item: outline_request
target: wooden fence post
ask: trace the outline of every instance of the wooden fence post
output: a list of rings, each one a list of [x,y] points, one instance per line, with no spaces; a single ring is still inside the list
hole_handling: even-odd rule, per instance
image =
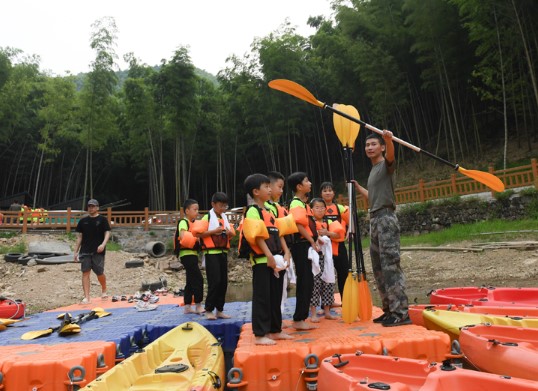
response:
[[[538,188],[538,164],[536,161],[536,159],[531,159],[532,173],[532,174],[534,178],[534,188],[535,186],[537,190]]]
[[[422,179],[419,180],[418,188],[419,192],[419,196],[420,202],[424,202],[425,198],[424,189],[424,180]]]
[[[67,210],[67,215],[66,228],[66,232],[68,232],[68,234],[71,230],[71,207],[68,207]]]
[[[144,219],[145,217],[144,224],[144,231],[148,231],[149,229],[149,211],[148,207],[145,207],[144,210]]]
[[[493,175],[494,175],[494,168],[492,164],[490,163],[488,167],[488,172]],[[491,196],[494,197],[495,195],[495,191],[493,190],[491,190]]]
[[[457,189],[456,174],[452,173],[454,174],[451,174],[451,184],[453,196],[455,196],[459,195],[459,193]]]

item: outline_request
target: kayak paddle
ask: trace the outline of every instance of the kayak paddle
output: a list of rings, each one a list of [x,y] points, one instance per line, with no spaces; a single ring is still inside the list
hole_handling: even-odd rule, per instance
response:
[[[333,114],[333,124],[337,135],[344,149],[344,155],[347,159],[347,181],[350,215],[348,232],[350,269],[352,268],[353,246],[354,246],[357,269],[354,277],[352,281],[353,285],[353,289],[356,293],[351,297],[351,301],[348,305],[352,305],[353,311],[344,316],[344,303],[342,303],[342,307],[343,318],[346,323],[350,323],[354,321],[358,315],[362,322],[371,319],[372,307],[372,300],[365,273],[364,260],[357,214],[357,210],[354,186],[351,181],[354,176],[352,155],[354,148],[356,139],[359,134],[360,128],[359,124],[337,114]],[[350,105],[340,105],[335,105],[339,110],[350,116],[361,118],[356,108]],[[350,311],[347,307],[345,311]],[[346,285],[343,290],[346,291]]]
[[[342,297],[342,318],[345,323],[350,323],[354,322],[359,314],[358,312],[360,297],[358,282],[358,274],[353,271],[352,261],[353,247],[355,245],[354,234],[354,219],[350,217],[347,234],[348,238],[349,268],[348,274],[344,286],[344,293]],[[342,145],[344,154],[348,163],[346,172],[348,187],[348,196],[351,201],[351,190],[350,167],[351,163],[350,158],[355,142],[360,130],[360,125],[352,122],[340,116],[334,115],[333,122],[336,134]],[[339,105],[342,110],[347,112],[352,115],[358,115],[357,111],[353,106]],[[355,211],[350,201],[349,208],[349,213],[352,217]]]
[[[382,134],[381,130],[347,113],[343,112],[316,99],[306,88],[295,82],[285,79],[276,79],[269,82],[269,87],[286,93],[296,97],[304,101],[324,109],[327,109],[348,119],[364,126],[375,133]],[[436,160],[453,168],[460,173],[485,185],[495,191],[500,192],[504,191],[505,187],[502,181],[497,177],[490,173],[476,170],[468,170],[461,167],[433,154],[405,141],[393,136],[394,141],[415,151],[415,152],[422,153]]]

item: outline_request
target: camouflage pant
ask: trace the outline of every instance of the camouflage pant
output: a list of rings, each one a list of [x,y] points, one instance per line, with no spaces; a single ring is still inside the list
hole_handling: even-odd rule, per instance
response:
[[[383,311],[393,313],[397,315],[402,316],[406,314],[408,309],[408,300],[405,290],[405,277],[400,265],[400,230],[397,217],[394,212],[388,210],[384,210],[375,214],[375,216],[370,218],[370,231],[371,235],[370,254],[375,281],[381,298]]]

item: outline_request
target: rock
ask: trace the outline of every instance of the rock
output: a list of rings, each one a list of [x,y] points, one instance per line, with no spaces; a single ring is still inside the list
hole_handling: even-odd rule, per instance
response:
[[[37,261],[34,259],[32,259],[28,261],[26,265],[29,267],[31,267],[37,265]]]
[[[39,267],[38,269],[37,267],[37,272],[40,273],[42,273],[48,271],[48,268],[46,267]]]

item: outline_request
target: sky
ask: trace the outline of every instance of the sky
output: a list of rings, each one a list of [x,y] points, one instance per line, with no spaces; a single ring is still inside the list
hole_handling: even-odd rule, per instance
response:
[[[116,51],[118,68],[126,69],[127,65],[123,60],[124,53],[133,52],[142,63],[150,65],[159,65],[162,59],[170,60],[177,47],[187,46],[193,65],[213,74],[226,67],[226,58],[233,54],[241,58],[248,52],[254,39],[264,37],[279,28],[287,19],[300,35],[307,37],[316,32],[306,24],[309,16],[325,15],[328,19],[331,15],[330,0],[169,0],[10,0],[2,3],[0,15],[0,47],[10,47],[20,49],[27,55],[37,55],[41,58],[40,69],[55,75],[65,75],[67,71],[75,74],[88,71],[95,54],[90,47],[91,26],[96,20],[110,16],[114,18],[118,31]]]

